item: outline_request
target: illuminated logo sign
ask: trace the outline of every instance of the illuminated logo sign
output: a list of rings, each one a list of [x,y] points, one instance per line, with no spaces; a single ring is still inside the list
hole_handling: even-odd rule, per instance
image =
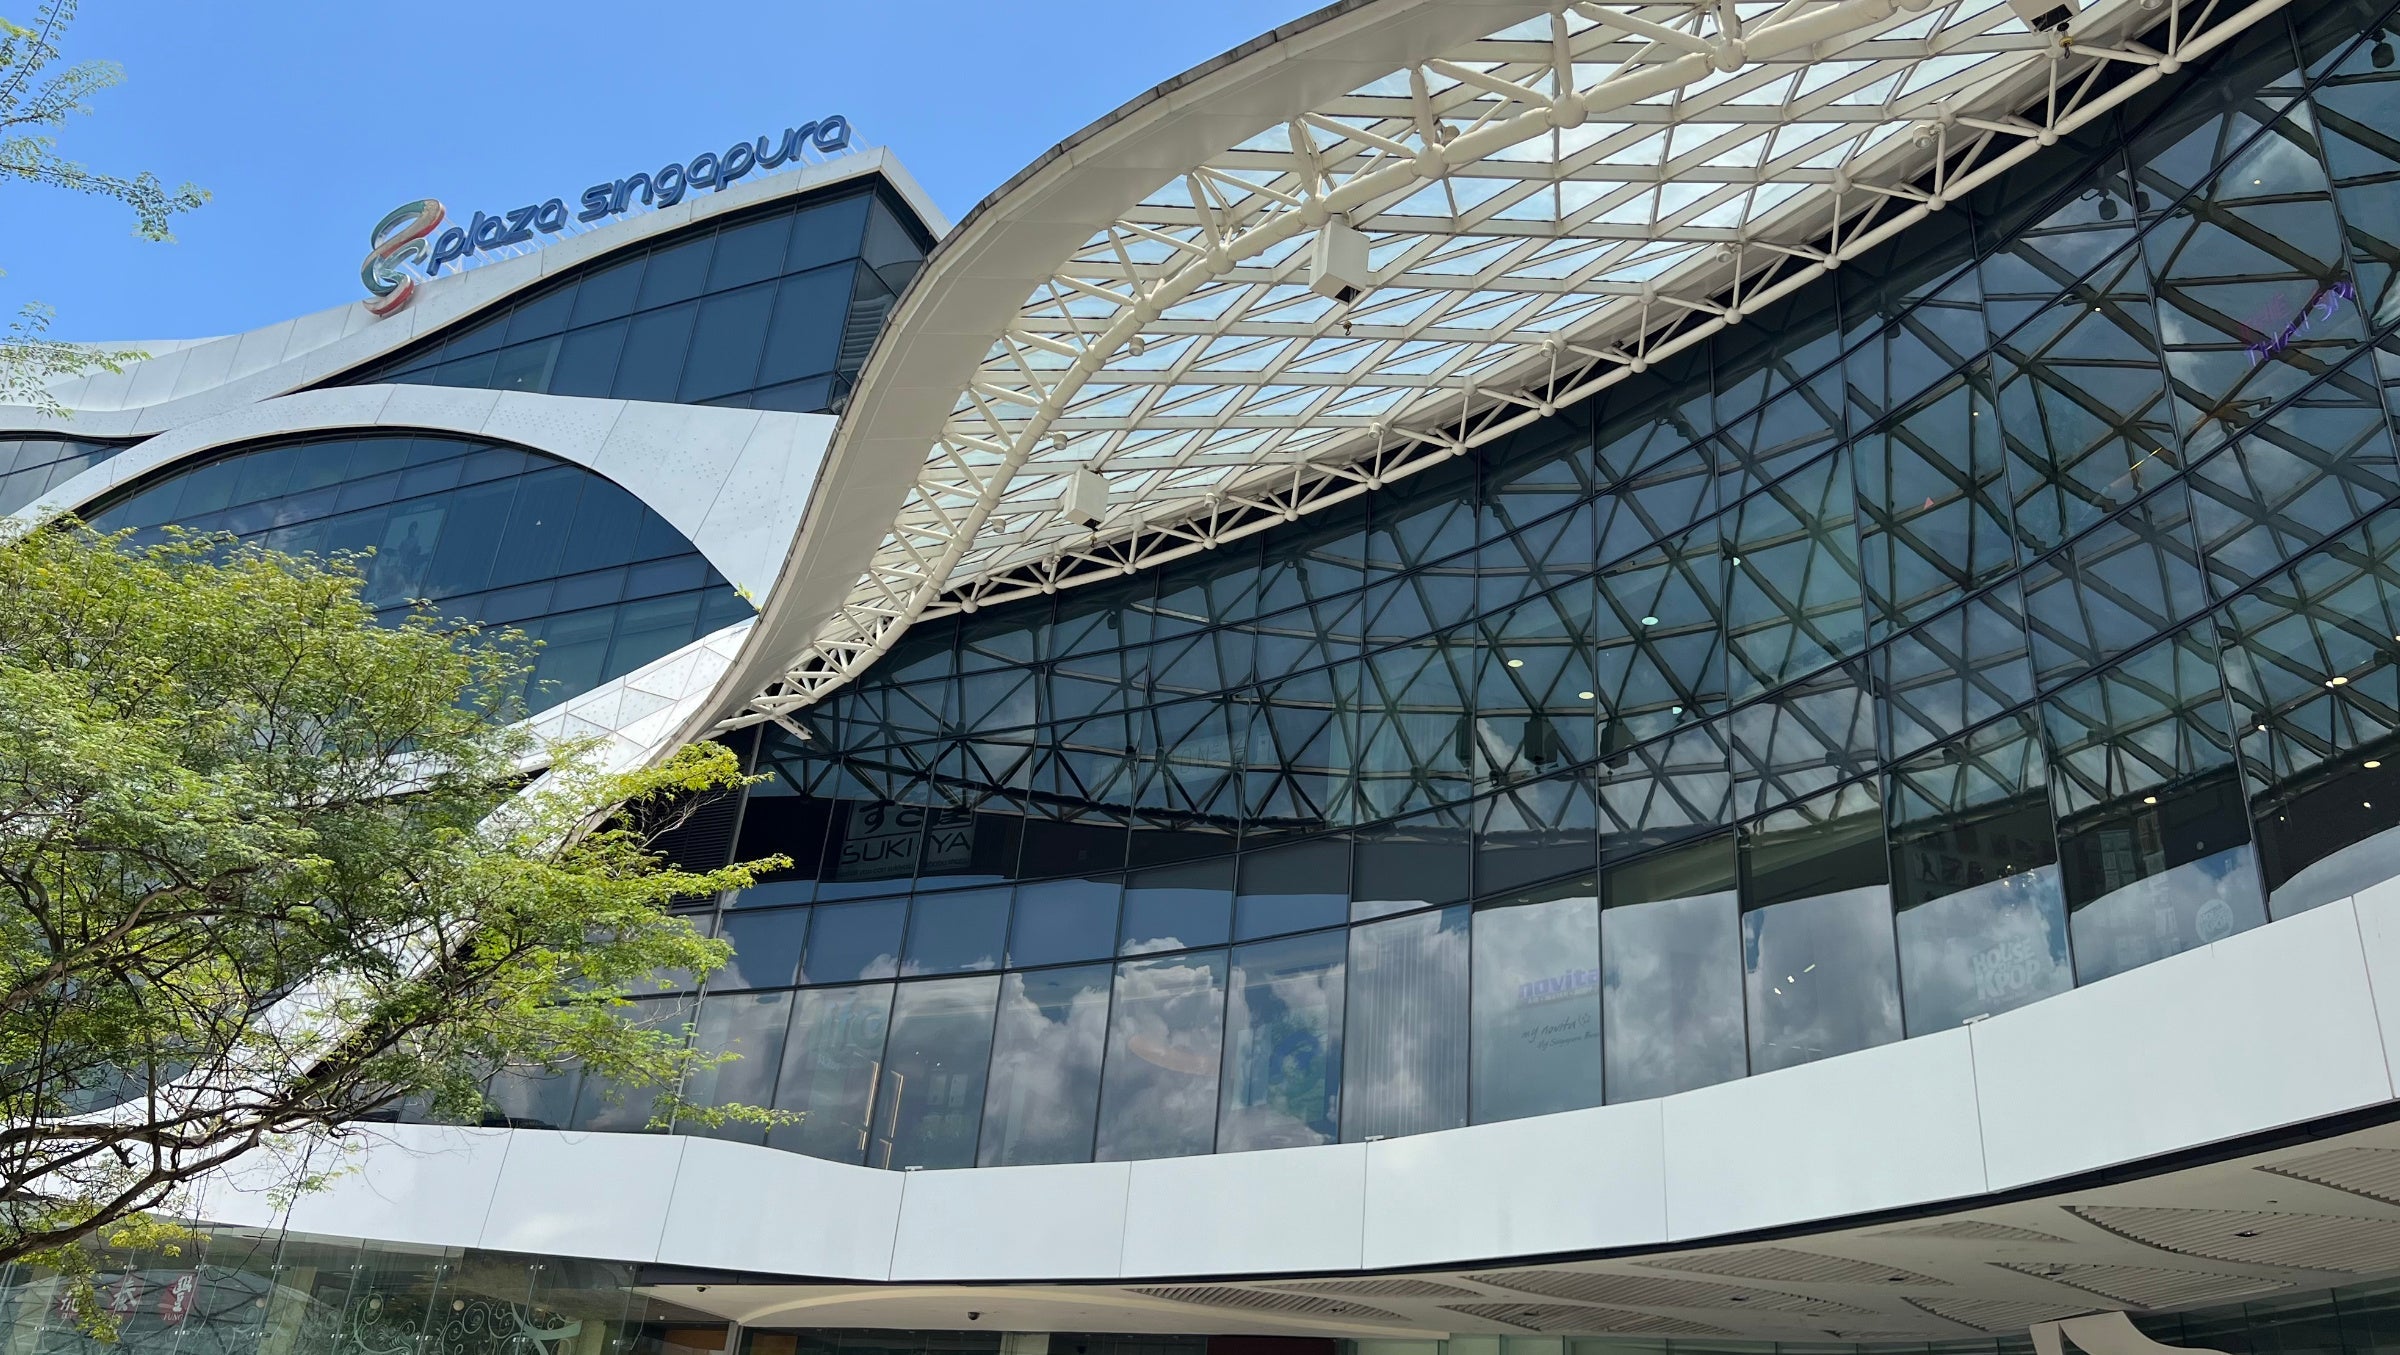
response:
[[[437,277],[445,265],[471,266],[481,254],[534,243],[538,235],[555,236],[629,212],[637,204],[658,208],[673,207],[693,191],[726,189],[747,176],[798,163],[809,149],[828,155],[851,148],[853,133],[847,118],[837,115],[784,130],[780,140],[769,135],[719,152],[704,152],[689,161],[596,184],[583,191],[572,217],[564,199],[554,198],[491,215],[478,210],[468,222],[443,228],[446,212],[439,200],[425,199],[394,209],[370,233],[370,250],[360,274],[370,293],[369,310],[379,316],[392,314],[412,300],[420,279]]]
[[[2341,302],[2355,300],[2355,283],[2348,279],[2343,279],[2321,289],[2310,300],[2289,322],[2263,339],[2245,346],[2250,366],[2255,368],[2307,337],[2317,324],[2332,319],[2338,312]]]
[[[382,317],[402,308],[412,299],[419,280],[402,265],[424,261],[430,251],[424,240],[442,223],[446,211],[440,201],[426,198],[394,209],[370,232],[371,250],[362,266],[361,277],[372,297],[366,304],[371,313]]]

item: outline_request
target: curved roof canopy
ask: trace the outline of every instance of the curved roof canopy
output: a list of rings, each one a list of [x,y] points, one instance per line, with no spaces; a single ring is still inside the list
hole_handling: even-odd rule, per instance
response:
[[[1497,437],[1703,339],[1881,243],[2233,36],[2283,0],[1703,0],[1579,0],[1554,7],[1447,0],[1352,0],[1200,69],[1093,126],[993,196],[943,245],[894,317],[836,442],[841,457],[910,468],[894,520],[814,526],[785,572],[815,575],[815,594],[771,606],[741,723],[805,706],[868,665],[913,621],[1136,569],[1286,520]],[[1320,294],[1359,270],[1318,239],[1345,226],[1363,236],[1366,273],[1352,298]]]

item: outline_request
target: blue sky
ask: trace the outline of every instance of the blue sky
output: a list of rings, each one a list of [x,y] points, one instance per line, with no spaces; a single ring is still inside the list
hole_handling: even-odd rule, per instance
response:
[[[891,147],[947,213],[958,216],[1043,150],[1152,85],[1314,8],[1317,0],[1222,0],[1183,6],[1144,0],[854,0],[686,0],[644,5],[602,0],[397,5],[357,0],[84,0],[67,56],[117,60],[128,78],[62,134],[60,151],[97,169],[199,182],[216,200],[180,222],[175,244],[140,242],[120,206],[17,184],[0,184],[0,316],[36,298],[57,308],[54,337],[93,340],[176,338],[237,332],[355,298],[368,229],[393,205],[438,196],[459,216],[574,195],[584,186],[839,112],[852,118],[865,141]],[[0,16],[30,21],[34,0],[0,0]]]

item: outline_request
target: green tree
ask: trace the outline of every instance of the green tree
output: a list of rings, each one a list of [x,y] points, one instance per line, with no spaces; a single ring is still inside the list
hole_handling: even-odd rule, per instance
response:
[[[382,627],[363,602],[356,560],[296,558],[218,538],[174,536],[147,548],[70,523],[0,539],[0,868],[0,1260],[31,1259],[75,1273],[85,1243],[141,1237],[192,1179],[262,1146],[341,1138],[408,1098],[470,1120],[485,1111],[480,1089],[494,1073],[578,1067],[699,1123],[788,1119],[752,1107],[693,1109],[675,1099],[682,1078],[722,1060],[688,1050],[685,1027],[635,1023],[627,994],[661,988],[660,971],[708,972],[726,957],[666,905],[750,882],[749,866],[693,873],[667,867],[654,845],[704,797],[742,784],[729,750],[704,744],[651,769],[609,773],[578,748],[547,747],[512,720],[527,675],[518,639],[441,625],[429,615]]]
[[[56,132],[78,114],[89,114],[93,95],[123,82],[123,69],[111,61],[85,61],[54,70],[62,58],[60,43],[75,15],[77,0],[54,0],[36,13],[33,24],[19,25],[0,14],[0,181],[17,180],[117,200],[134,212],[136,234],[152,241],[169,241],[171,217],[206,203],[209,194],[189,182],[170,190],[148,171],[127,177],[96,172],[59,154]],[[96,350],[47,338],[51,309],[30,303],[0,336],[0,404],[28,404],[54,412],[63,412],[44,388],[48,382],[97,368],[113,372],[147,355],[136,350]]]

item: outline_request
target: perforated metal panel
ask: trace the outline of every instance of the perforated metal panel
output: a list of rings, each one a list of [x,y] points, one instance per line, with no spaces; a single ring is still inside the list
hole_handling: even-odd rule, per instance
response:
[[[1886,1265],[1783,1248],[1767,1247],[1712,1253],[1699,1253],[1640,1263],[1649,1267],[1753,1279],[1810,1283],[1940,1286],[1947,1281]]]
[[[2362,1147],[2346,1147],[2257,1167],[2259,1171],[2311,1182],[2389,1203],[2400,1204],[2400,1151]]]
[[[1686,1336],[1722,1336],[1732,1334],[1724,1329],[1688,1320],[1607,1308],[1564,1304],[1538,1304],[1482,1303],[1443,1306],[1445,1311],[1494,1321],[1525,1330],[1546,1333],[1584,1335],[1631,1334]]]
[[[1430,1280],[1407,1278],[1384,1279],[1295,1281],[1265,1286],[1271,1289],[1357,1297],[1410,1298],[1481,1298],[1480,1291]]]
[[[1867,1234],[1876,1238],[1929,1239],[1986,1242],[2061,1242],[2066,1239],[2033,1229],[1969,1218],[1959,1218]]]
[[[1191,1287],[1136,1287],[1132,1292],[1151,1297],[1211,1307],[1335,1317],[1358,1317],[1399,1321],[1399,1316],[1386,1310],[1319,1295],[1221,1286],[1199,1286]]]
[[[1520,1270],[1471,1273],[1468,1278],[1490,1285],[1574,1301],[1636,1306],[1715,1309],[1738,1307],[1754,1310],[1814,1314],[1865,1314],[1874,1310],[1829,1300],[1768,1290],[1645,1276],[1550,1270]]]
[[[2121,1237],[2181,1255],[2255,1264],[2341,1272],[2380,1273],[2400,1269],[2400,1221],[2288,1212],[2077,1206],[2071,1212]]]
[[[1986,1332],[1997,1333],[2021,1333],[2033,1323],[2077,1316],[2094,1311],[2099,1306],[2037,1301],[1937,1297],[1907,1297],[1904,1301],[1921,1310]]]
[[[1999,1268],[2042,1277],[2134,1307],[2160,1309],[2234,1300],[2290,1287],[2282,1280],[2200,1271],[2123,1266],[2032,1262],[1998,1262]]]

